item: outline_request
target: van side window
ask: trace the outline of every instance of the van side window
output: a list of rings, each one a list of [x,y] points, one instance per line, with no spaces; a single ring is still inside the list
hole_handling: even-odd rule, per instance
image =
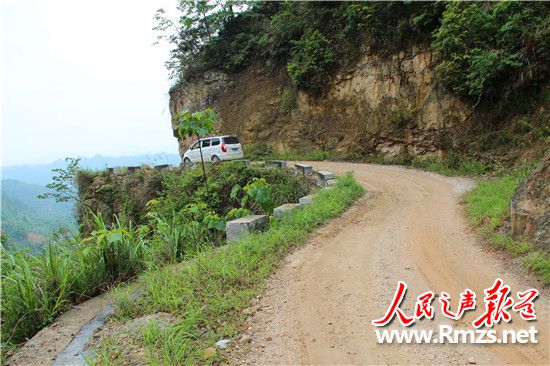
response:
[[[211,144],[212,146],[216,146],[220,144],[220,142],[219,138],[216,138],[211,140],[212,141]]]
[[[240,143],[238,138],[235,136],[225,136],[227,137],[223,137],[224,143],[228,145],[234,144],[238,144]]]
[[[202,148],[210,147],[210,144],[211,140],[203,140],[202,143]]]
[[[192,145],[191,150],[197,149],[199,148],[199,144],[197,141],[196,143]]]

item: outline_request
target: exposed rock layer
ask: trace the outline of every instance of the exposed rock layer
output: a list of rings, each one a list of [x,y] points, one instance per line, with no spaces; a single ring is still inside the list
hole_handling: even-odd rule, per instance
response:
[[[510,221],[512,234],[521,235],[525,235],[531,238],[534,245],[538,248],[550,253],[550,155],[540,165],[534,172],[523,181],[517,189],[510,203]]]
[[[174,88],[171,92],[170,108],[172,115],[183,110],[195,111],[212,106],[218,113],[218,129],[223,133],[237,134],[246,143],[261,141],[269,142],[279,148],[302,150],[314,148],[358,154],[375,153],[391,156],[406,154],[426,156],[435,155],[451,147],[458,140],[454,136],[471,114],[471,108],[437,82],[433,71],[434,57],[432,53],[422,48],[414,48],[406,52],[401,52],[385,57],[374,54],[365,54],[351,67],[340,71],[335,75],[322,96],[315,97],[294,89],[284,69],[266,65],[253,67],[233,75],[212,71],[206,73],[200,78]],[[180,140],[180,154],[190,145]]]

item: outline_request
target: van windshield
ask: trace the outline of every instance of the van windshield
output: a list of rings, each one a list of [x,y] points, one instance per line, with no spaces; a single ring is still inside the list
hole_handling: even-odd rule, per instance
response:
[[[228,137],[223,137],[223,139],[224,143],[228,145],[233,144],[239,144],[239,139],[235,136],[226,136]]]

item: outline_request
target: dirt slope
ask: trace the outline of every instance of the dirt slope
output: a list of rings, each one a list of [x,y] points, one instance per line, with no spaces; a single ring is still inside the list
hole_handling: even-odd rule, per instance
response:
[[[482,246],[465,221],[460,199],[461,194],[471,186],[472,182],[461,178],[451,178],[395,167],[345,163],[315,163],[315,168],[341,173],[353,170],[357,178],[371,193],[343,215],[320,230],[305,245],[289,255],[279,271],[269,280],[266,291],[253,308],[254,312],[247,322],[247,334],[253,341],[241,345],[240,358],[233,360],[237,364],[522,364],[549,364],[549,337],[550,329],[548,291],[544,289],[536,303],[538,321],[527,323],[513,313],[513,322],[506,327],[526,329],[535,324],[539,332],[537,345],[417,345],[377,344],[371,320],[380,318],[385,312],[400,279],[408,284],[408,294],[401,308],[410,316],[417,295],[429,290],[450,292],[452,309],[456,311],[458,294],[468,287],[478,294],[478,309],[483,307],[483,292],[498,276],[511,286],[512,294],[533,287],[543,290],[539,282],[507,264]],[[458,323],[442,317],[439,302],[435,300],[435,321],[417,321],[415,329],[435,329],[440,324],[449,324],[458,329],[474,329],[464,323],[471,321],[478,312],[468,314]],[[395,322],[388,329],[404,329]]]

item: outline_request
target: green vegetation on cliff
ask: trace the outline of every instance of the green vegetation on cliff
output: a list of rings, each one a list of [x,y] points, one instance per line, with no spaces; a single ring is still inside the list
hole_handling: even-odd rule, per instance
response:
[[[256,2],[247,4],[219,1],[180,2],[181,17],[177,23],[171,23],[159,14],[159,28],[174,45],[169,67],[180,81],[192,78],[207,70],[216,69],[235,72],[260,60],[286,67],[290,78],[296,87],[316,93],[321,92],[335,71],[353,62],[361,52],[389,53],[402,50],[412,45],[430,46],[438,55],[437,71],[443,83],[455,92],[475,103],[506,97],[526,88],[536,88],[539,82],[547,79],[550,69],[550,4],[539,2],[499,2],[495,3],[445,2]],[[167,33],[169,28],[177,32]]]

